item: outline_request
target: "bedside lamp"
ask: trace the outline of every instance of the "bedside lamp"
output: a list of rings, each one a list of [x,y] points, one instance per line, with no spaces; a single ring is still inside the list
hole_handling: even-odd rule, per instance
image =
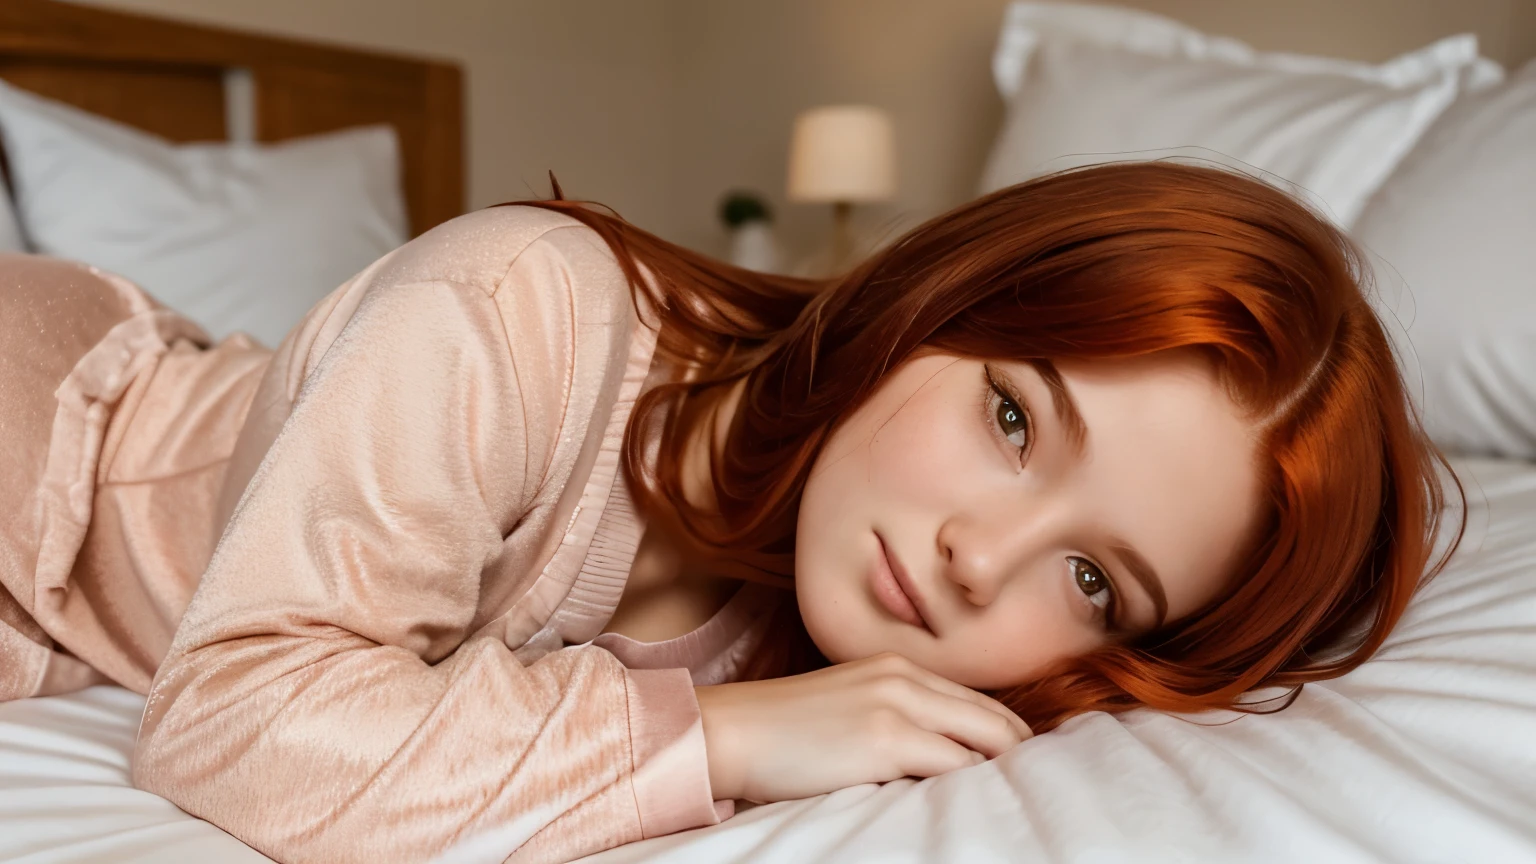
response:
[[[835,273],[849,264],[853,249],[850,222],[853,204],[893,199],[896,188],[893,126],[886,111],[868,105],[836,105],[814,108],[799,114],[794,123],[788,165],[788,197],[791,201],[833,204],[834,227],[828,269]]]

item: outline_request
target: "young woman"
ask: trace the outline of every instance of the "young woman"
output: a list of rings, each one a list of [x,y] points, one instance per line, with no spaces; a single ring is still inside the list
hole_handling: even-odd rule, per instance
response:
[[[561,200],[485,209],[438,227],[379,260],[316,307],[274,353],[239,338],[208,348],[195,328],[120,279],[49,259],[6,258],[0,361],[0,480],[9,491],[0,542],[1,697],[52,694],[107,680],[148,694],[133,779],[281,861],[423,860],[465,843],[494,860],[564,861],[630,841],[721,821],[739,798],[767,802],[972,765],[1086,710],[1243,708],[1242,693],[1339,676],[1375,652],[1427,572],[1442,501],[1437,459],[1410,412],[1387,339],[1362,294],[1362,266],[1349,239],[1280,190],[1221,169],[1141,162],[1068,171],[1002,190],[924,224],[847,275],[821,284],[743,272],[668,244],[594,208]]]

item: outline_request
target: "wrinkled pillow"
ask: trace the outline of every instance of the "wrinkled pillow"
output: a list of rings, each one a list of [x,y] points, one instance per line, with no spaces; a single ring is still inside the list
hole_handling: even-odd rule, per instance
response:
[[[1371,200],[1353,233],[1370,254],[1378,286],[1377,307],[1396,340],[1409,389],[1417,400],[1429,435],[1449,452],[1536,459],[1536,64],[1533,60],[1501,87],[1462,99],[1445,112]]]
[[[1462,92],[1490,86],[1503,76],[1501,67],[1479,56],[1475,35],[1452,36],[1379,65],[1313,56],[1259,52],[1234,39],[1207,35],[1170,19],[1140,11],[1079,3],[1020,2],[1011,5],[993,62],[998,87],[1008,100],[1005,119],[980,182],[984,193],[1046,173],[1092,163],[1178,156],[1211,160],[1272,181],[1330,214],[1342,227],[1351,225],[1368,199],[1429,126]]]

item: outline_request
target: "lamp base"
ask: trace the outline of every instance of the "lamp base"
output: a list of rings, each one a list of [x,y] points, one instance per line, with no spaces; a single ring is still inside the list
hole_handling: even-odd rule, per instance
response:
[[[833,203],[833,226],[828,242],[818,251],[803,261],[795,268],[794,275],[806,278],[826,279],[845,273],[859,263],[863,256],[857,252],[851,222],[853,204],[841,201]]]

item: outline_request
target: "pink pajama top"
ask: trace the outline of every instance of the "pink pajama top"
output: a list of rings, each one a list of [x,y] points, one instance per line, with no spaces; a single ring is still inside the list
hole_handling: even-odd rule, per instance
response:
[[[757,643],[782,592],[748,582],[713,619],[686,637],[650,644],[601,632],[617,605],[643,530],[620,470],[621,437],[637,395],[660,374],[651,366],[657,333],[636,315],[627,283],[603,240],[572,218],[533,207],[497,207],[453,219],[382,258],[315,307],[274,353],[238,337],[210,347],[197,329],[116,277],[8,258],[0,270],[45,324],[76,291],[112,296],[66,315],[80,354],[44,401],[39,385],[0,397],[28,407],[36,453],[0,467],[33,490],[33,505],[7,526],[0,648],[18,671],[0,680],[0,697],[57,692],[106,678],[149,695],[133,765],[133,781],[283,862],[418,861],[460,848],[483,860],[562,862],[628,842],[718,822],[734,813],[733,802],[713,800],[694,685],[727,682]],[[25,289],[52,278],[46,300]]]

